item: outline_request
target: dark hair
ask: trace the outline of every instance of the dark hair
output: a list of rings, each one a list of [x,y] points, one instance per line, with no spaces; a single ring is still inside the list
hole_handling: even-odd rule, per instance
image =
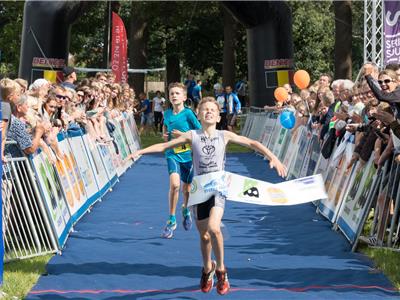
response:
[[[391,64],[386,65],[385,69],[387,69],[395,71],[395,72],[399,70],[400,69],[400,65],[398,64],[393,63]]]

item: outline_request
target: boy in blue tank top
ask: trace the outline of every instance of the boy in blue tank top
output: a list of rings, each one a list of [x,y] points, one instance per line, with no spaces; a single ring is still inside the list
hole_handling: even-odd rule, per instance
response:
[[[259,142],[226,130],[221,131],[216,129],[216,124],[220,121],[219,110],[219,106],[215,99],[211,97],[204,97],[199,104],[199,118],[201,122],[202,130],[191,130],[168,142],[153,145],[144,149],[139,150],[130,156],[134,158],[140,155],[149,153],[162,152],[168,149],[173,149],[179,146],[188,144],[192,146],[193,156],[193,164],[195,171],[195,175],[205,174],[207,173],[224,170],[225,154],[225,146],[230,142],[245,146],[259,152],[266,157],[270,161],[269,166],[275,168],[280,176],[285,177],[287,172],[285,167],[273,153]],[[228,279],[227,270],[224,263],[224,243],[221,228],[221,221],[223,216],[225,205],[225,197],[220,193],[201,203],[193,206],[193,213],[196,220],[196,225],[200,236],[203,265],[200,286],[201,290],[206,293],[212,290],[214,282],[214,274],[217,278],[216,290],[220,295],[224,295],[229,292],[230,286]],[[215,259],[215,261],[210,258],[213,251]]]
[[[192,159],[191,149],[189,144],[185,144],[165,151],[165,156],[167,160],[168,170],[170,179],[169,194],[169,218],[162,234],[163,238],[172,238],[173,233],[177,226],[176,217],[176,208],[179,196],[180,183],[182,180],[183,202],[182,210],[183,222],[183,226],[185,230],[190,230],[192,223],[190,212],[187,206],[190,188],[193,176]],[[184,103],[187,98],[186,87],[180,83],[171,83],[169,86],[169,99],[173,107],[164,111],[164,119],[163,134],[165,141],[169,141],[190,130],[202,128],[196,116],[192,110],[184,106]]]

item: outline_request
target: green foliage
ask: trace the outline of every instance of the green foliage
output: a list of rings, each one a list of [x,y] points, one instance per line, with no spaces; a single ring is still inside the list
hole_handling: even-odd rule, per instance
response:
[[[308,70],[313,80],[317,79],[321,73],[333,73],[334,67],[334,42],[335,26],[333,9],[331,1],[312,2],[310,1],[291,1],[290,5],[292,9],[293,27],[294,59],[296,64],[295,68]]]
[[[13,78],[17,77],[19,65],[21,39],[24,3],[23,1],[0,1],[0,49],[1,53],[0,66],[0,77],[7,76]]]
[[[33,258],[7,263],[4,266],[3,286],[1,288],[2,292],[6,293],[6,297],[1,299],[23,299],[32,288],[37,281],[40,275],[45,274],[45,267],[52,255],[46,255]]]
[[[400,256],[398,251],[394,251],[389,249],[379,248],[371,248],[364,246],[359,250],[363,253],[369,256],[373,260],[375,265],[377,269],[381,270],[391,281],[396,288],[400,290]]]

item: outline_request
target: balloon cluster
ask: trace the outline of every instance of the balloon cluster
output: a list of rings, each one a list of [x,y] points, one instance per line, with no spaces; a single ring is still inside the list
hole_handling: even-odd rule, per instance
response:
[[[310,82],[310,77],[307,71],[303,70],[299,70],[295,72],[293,79],[296,86],[300,89],[304,89],[308,87]],[[289,110],[284,110],[281,114],[279,119],[281,124],[284,128],[289,129],[293,128],[295,124],[295,117],[293,112]],[[279,102],[285,102],[288,98],[288,93],[286,89],[282,87],[275,88],[274,95],[275,99]]]

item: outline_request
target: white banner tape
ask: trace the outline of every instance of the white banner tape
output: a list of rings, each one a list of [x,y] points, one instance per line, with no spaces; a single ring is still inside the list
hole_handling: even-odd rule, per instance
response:
[[[221,194],[227,198],[227,200],[261,205],[270,205],[274,206],[281,205],[296,205],[326,198],[327,197],[322,176],[319,174],[275,184],[223,171],[219,171],[194,177],[191,188],[188,206],[195,205],[206,201],[217,194]]]

